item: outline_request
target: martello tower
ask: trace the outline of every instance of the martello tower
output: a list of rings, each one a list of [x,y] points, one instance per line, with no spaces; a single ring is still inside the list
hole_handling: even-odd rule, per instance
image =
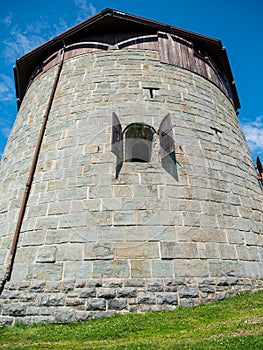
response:
[[[106,9],[53,39],[17,60],[15,75],[19,112],[1,162],[0,222],[1,306],[1,324],[11,324],[16,320],[28,323],[45,321],[62,322],[101,317],[119,312],[173,309],[180,305],[188,306],[223,298],[241,291],[262,288],[263,269],[262,210],[262,192],[248,147],[236,116],[239,102],[226,52],[220,41],[170,26],[110,9]]]

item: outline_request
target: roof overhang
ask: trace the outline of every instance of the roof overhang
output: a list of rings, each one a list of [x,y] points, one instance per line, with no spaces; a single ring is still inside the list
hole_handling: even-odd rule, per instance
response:
[[[143,35],[150,34],[154,34],[160,31],[178,36],[191,42],[199,47],[204,49],[214,57],[222,68],[230,84],[234,104],[236,110],[240,108],[240,104],[229,61],[226,52],[220,40],[208,37],[169,25],[160,23],[155,21],[132,15],[115,10],[107,8],[75,26],[55,37],[28,53],[17,59],[14,69],[15,82],[18,105],[20,104],[25,94],[30,77],[34,69],[45,59],[49,57],[54,53],[66,46],[80,41],[88,37],[96,37],[100,36],[100,40],[109,33],[134,33]]]

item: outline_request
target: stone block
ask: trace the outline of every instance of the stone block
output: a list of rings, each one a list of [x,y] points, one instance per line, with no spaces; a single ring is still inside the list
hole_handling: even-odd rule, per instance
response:
[[[136,224],[136,220],[135,211],[115,211],[114,214],[114,226],[135,225]]]
[[[111,310],[115,310],[119,311],[122,310],[127,309],[127,299],[113,299],[108,301],[108,309]]]
[[[160,243],[161,251],[161,258],[164,259],[181,259],[179,258],[186,259],[194,259],[198,258],[197,244],[193,243],[187,243],[167,242],[162,242]]]
[[[263,273],[262,270],[263,264],[256,263],[252,261],[244,261],[243,264],[244,274],[245,276],[253,279],[256,278],[261,278],[263,277]]]
[[[142,210],[148,208],[147,201],[147,199],[142,197],[140,198],[123,197],[122,202],[123,200],[123,209],[126,210],[133,210],[140,209]],[[149,209],[151,209],[150,207]]]
[[[173,198],[171,198],[169,199],[170,209],[173,211],[193,212],[195,212],[200,213],[202,210],[200,201],[194,200],[189,201],[181,199]]]
[[[178,259],[173,261],[174,270],[175,276],[180,277],[208,277],[209,275],[207,262],[203,260],[193,259],[195,260],[189,260],[185,259],[181,260],[182,259]]]
[[[154,198],[158,197],[158,186],[156,185],[152,185],[146,184],[148,185],[138,185],[135,187],[134,188],[134,196],[137,197],[154,197]]]
[[[227,244],[221,243],[218,244],[218,249],[220,256],[221,259],[224,260],[237,260],[237,256],[235,247],[236,246]]]
[[[66,323],[73,322],[74,320],[74,308],[66,307],[64,308],[56,308],[54,311],[54,322],[57,323]]]
[[[251,227],[250,220],[248,219],[242,218],[238,218],[237,221],[238,226],[237,226],[240,231],[250,231]]]
[[[159,279],[151,279],[146,281],[146,287],[147,291],[152,292],[163,292],[164,290],[163,281]]]
[[[21,248],[17,250],[16,257],[16,262],[19,263],[32,263],[35,259],[36,252],[36,248],[34,247],[21,247]]]
[[[44,231],[35,231],[33,232],[27,232],[27,233],[23,235],[22,242],[22,246],[36,246],[44,244],[46,235],[46,232]]]
[[[77,309],[78,306],[78,309],[81,308],[85,309],[85,300],[74,297],[68,297],[66,300],[65,305],[68,306],[73,306]]]
[[[115,243],[115,248],[114,252],[115,258],[120,259],[148,259],[159,258],[159,246],[157,242],[129,242],[125,243]]]
[[[102,242],[100,243],[89,243],[85,244],[84,255],[84,260],[113,260],[114,256],[114,250],[113,243]]]
[[[199,297],[199,293],[198,288],[197,286],[180,286],[179,289],[179,294],[180,298],[195,298]]]
[[[65,292],[73,291],[75,286],[75,281],[74,279],[72,280],[64,280],[61,285],[61,289],[64,293]]]
[[[91,299],[87,304],[87,305],[86,309],[90,311],[102,311],[102,310],[106,311],[106,301],[103,299]]]
[[[101,200],[102,204],[102,209],[105,210],[122,210],[122,200],[118,198],[105,198]]]
[[[219,260],[212,260],[208,262],[210,273],[211,276],[216,277],[228,276],[233,277],[240,277],[244,275],[244,269],[243,265],[235,261],[231,260],[230,261],[224,260],[225,261]]]
[[[92,319],[92,312],[82,311],[75,311],[75,318],[77,322],[81,322],[86,321]]]
[[[148,241],[175,241],[176,239],[176,228],[173,226],[151,226],[143,229],[146,230],[148,238]]]
[[[57,249],[55,246],[42,246],[44,247],[39,247],[37,253],[36,262],[50,263],[54,263],[56,259],[56,255]]]
[[[165,292],[167,293],[157,293],[157,304],[164,305],[178,305],[178,298],[177,293]]]
[[[198,245],[198,251],[200,259],[215,259],[219,258],[219,254],[218,247],[217,243],[211,242],[206,243],[200,242]]]
[[[140,225],[148,226],[149,225],[161,225],[161,221],[160,212],[155,210],[143,210],[139,209],[138,211],[137,209],[137,224]]]
[[[85,227],[87,224],[87,217],[86,213],[71,213],[69,214],[65,214],[60,216],[59,222],[59,226],[60,230],[62,228]]]
[[[110,185],[101,185],[99,186],[91,186],[89,187],[89,191],[88,198],[91,199],[95,199],[112,198],[113,196],[112,189]]]
[[[70,231],[70,229],[62,229],[60,230],[48,230],[46,234],[46,244],[56,244],[65,243],[69,241]]]
[[[54,280],[60,280],[62,276],[62,264],[46,263],[37,263],[29,265],[28,269],[28,273],[27,277],[28,279],[47,280],[53,281]]]
[[[227,232],[228,240],[230,244],[237,244],[241,245],[244,244],[245,240],[245,236],[244,232],[242,232],[238,230],[228,230]]]
[[[120,288],[123,286],[123,281],[120,279],[105,279],[103,282],[102,286],[105,288],[109,288],[113,289]]]
[[[251,247],[243,245],[241,246],[237,246],[237,252],[239,259],[240,260],[251,261],[255,261],[259,262],[260,260],[258,248],[254,247]]]
[[[65,295],[61,293],[52,293],[50,294],[43,294],[38,296],[37,300],[36,305],[41,307],[46,306],[63,306],[65,303]]]
[[[183,212],[183,225],[180,226],[184,226],[195,227],[200,227],[200,213],[193,213]]]
[[[156,304],[156,298],[155,293],[149,292],[139,292],[138,295],[138,304],[148,304],[146,305]]]
[[[71,201],[61,201],[59,202],[52,202],[48,204],[48,215],[55,215],[66,214],[70,212]]]
[[[53,281],[47,281],[46,284],[45,288],[45,292],[59,292],[61,287],[61,282]]]
[[[33,303],[36,299],[36,294],[32,294],[26,293],[28,294],[22,294],[21,298],[20,299],[21,302],[29,303]]]
[[[152,276],[156,277],[154,278],[159,278],[172,277],[174,276],[173,267],[172,261],[164,260],[153,260],[152,263]]]
[[[92,273],[92,263],[89,261],[83,261],[85,262],[79,261],[66,261],[64,267],[64,278],[67,279],[86,279],[91,277]]]
[[[178,280],[175,278],[165,278],[164,281],[164,288],[166,292],[177,292],[178,286]]]
[[[13,317],[5,316],[0,316],[0,326],[4,327],[11,326],[13,325],[14,319]]]
[[[137,292],[136,288],[128,287],[123,287],[125,288],[121,288],[117,289],[117,298],[136,298],[137,294]]]
[[[84,227],[74,228],[70,230],[70,232],[69,241],[73,243],[90,242],[95,242],[97,239],[97,229],[94,225],[94,227]]]
[[[104,277],[105,278],[125,278],[129,277],[130,273],[130,269],[129,265],[127,261],[120,261],[117,260],[113,261],[94,261],[93,264],[93,277],[96,278]]]
[[[94,288],[82,288],[79,294],[79,297],[82,298],[91,298],[96,297],[96,289]]]
[[[151,277],[151,266],[150,261],[144,260],[144,259],[142,260],[131,260],[130,264],[131,266],[131,277],[134,278],[138,278]]]
[[[124,241],[125,234],[124,231],[125,227],[114,227],[110,226],[108,227],[98,227],[98,242],[104,242],[108,241],[109,242]]]
[[[112,288],[102,288],[98,290],[97,295],[98,298],[110,299],[114,299],[116,296],[116,290]]]
[[[67,244],[60,244],[57,249],[58,249],[57,260],[60,261],[81,261],[83,258],[83,251],[84,249],[82,244],[74,243],[71,243]]]
[[[58,227],[59,220],[59,216],[57,216],[53,215],[55,216],[37,217],[37,218],[35,226],[35,229],[40,230],[57,229]]]
[[[2,307],[2,314],[3,316],[18,317],[26,316],[26,305],[19,304],[15,304],[9,303],[11,304],[4,304]]]

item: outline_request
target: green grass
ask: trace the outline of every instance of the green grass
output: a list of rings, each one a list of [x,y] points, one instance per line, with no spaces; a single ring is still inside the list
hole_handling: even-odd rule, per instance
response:
[[[2,350],[30,349],[59,349],[63,350],[98,349],[144,350],[179,349],[211,350],[215,349],[236,350],[263,350],[263,291],[252,294],[245,294],[226,300],[206,305],[202,305],[191,308],[180,308],[174,311],[169,311],[141,314],[129,314],[97,320],[63,325],[59,324],[43,324],[29,326],[21,325],[0,328],[0,345]]]

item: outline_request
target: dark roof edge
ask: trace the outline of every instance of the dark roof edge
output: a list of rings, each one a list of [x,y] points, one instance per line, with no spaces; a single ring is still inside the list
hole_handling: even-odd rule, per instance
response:
[[[161,28],[169,33],[174,34],[181,35],[188,39],[194,38],[209,42],[217,45],[222,47],[222,44],[220,40],[192,32],[182,29],[166,24],[161,23],[156,21],[133,15],[129,14],[116,10],[107,8],[74,26],[62,33],[54,37],[45,43],[36,48],[24,55],[17,59],[17,65],[21,61],[30,57],[30,56],[42,51],[57,43],[62,42],[72,35],[83,29],[91,24],[108,15],[118,18],[125,18],[129,20],[137,23],[147,25],[156,28],[161,29]]]
[[[66,43],[67,39],[94,23],[107,16],[110,16],[121,19],[125,19],[131,22],[154,28],[158,31],[163,31],[167,33],[180,36],[187,40],[190,40],[204,42],[222,52],[223,64],[230,83],[231,83],[231,90],[234,104],[236,110],[240,108],[240,103],[232,72],[226,51],[220,40],[199,34],[149,19],[125,13],[124,12],[108,8],[105,9],[74,26],[24,55],[16,60],[16,65],[14,68],[14,72],[18,105],[21,101],[20,100],[23,96],[23,92],[20,87],[19,75],[20,67],[23,66],[24,62],[28,62],[35,55],[40,55],[50,50],[59,51]]]

